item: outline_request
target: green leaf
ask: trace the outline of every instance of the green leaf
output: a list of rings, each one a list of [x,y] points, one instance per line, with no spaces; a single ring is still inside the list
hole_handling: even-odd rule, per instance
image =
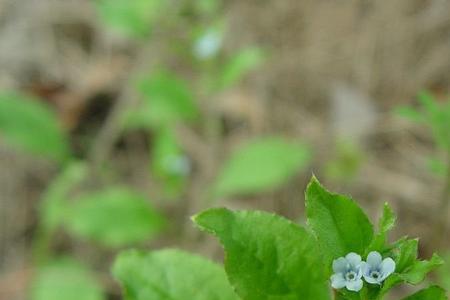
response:
[[[409,283],[415,285],[421,283],[424,279],[427,274],[438,267],[443,265],[444,261],[436,254],[433,254],[432,258],[428,262],[427,260],[421,261],[417,261],[413,264],[411,268],[401,275],[404,280]]]
[[[383,207],[383,213],[379,223],[380,232],[385,233],[389,232],[395,225],[396,220],[396,216],[389,204],[386,202]]]
[[[383,299],[382,297],[390,290],[396,286],[401,285],[399,284],[403,283],[403,280],[399,274],[395,273],[393,274],[391,274],[384,282],[381,289],[379,290],[378,294],[378,298],[374,298],[377,299]]]
[[[365,296],[365,288],[364,288],[359,292],[350,291],[344,288],[342,289],[333,291],[335,292],[335,299],[333,300],[352,300],[371,299],[363,296]]]
[[[102,20],[107,24],[123,32],[123,33],[132,37],[144,37],[149,34],[156,20],[161,14],[165,6],[165,1],[159,0],[135,0],[131,1],[115,0],[96,0],[96,6],[97,10]]]
[[[73,204],[66,218],[66,226],[68,230],[77,236],[94,240],[99,242],[106,246],[113,247],[118,247],[151,239],[161,230],[164,222],[162,216],[156,212],[145,197],[133,191],[119,187],[112,187],[104,190],[83,195],[78,198]]]
[[[433,114],[437,112],[438,111],[438,107],[435,99],[432,94],[425,90],[421,90],[417,96],[418,101],[421,103],[424,108],[429,114]]]
[[[307,223],[316,235],[325,258],[325,262],[331,267],[331,260],[344,256],[350,252],[361,253],[365,253],[373,238],[373,227],[368,218],[361,209],[351,198],[341,195],[331,193],[321,186],[317,179],[313,177],[308,186],[306,192],[306,203]]]
[[[383,207],[383,213],[379,221],[379,232],[375,236],[370,246],[369,247],[370,251],[384,252],[388,233],[395,225],[396,220],[396,216],[392,209],[386,201]]]
[[[417,258],[418,252],[418,239],[407,239],[393,252],[397,252],[395,259],[396,265],[396,272],[401,273],[407,269],[415,264]]]
[[[346,289],[341,289],[343,290],[335,291],[335,296],[334,300],[361,300],[361,295],[360,297],[359,293],[354,292],[345,290]]]
[[[40,207],[40,215],[43,226],[46,231],[51,231],[61,224],[67,212],[67,205],[68,207],[67,199],[73,187],[80,183],[87,175],[87,167],[84,163],[78,162],[73,162],[67,166],[63,172],[54,180],[51,183],[44,195]]]
[[[219,0],[198,0],[194,2],[196,6],[196,9],[202,14],[207,15],[211,15],[217,12],[219,9],[221,5],[221,1]]]
[[[42,102],[31,97],[12,92],[8,93],[4,92],[0,94],[0,139],[4,140],[14,146],[19,147],[32,154],[39,155],[61,162],[65,160],[69,157],[69,149],[67,141],[55,114]]]
[[[139,82],[138,88],[142,95],[144,100],[141,106],[135,111],[133,111],[126,121],[126,126],[134,128],[158,128],[173,124],[179,121],[191,121],[198,117],[198,109],[195,103],[194,98],[189,88],[185,82],[169,72],[164,71],[160,71]]]
[[[37,270],[37,272],[32,282],[31,286],[30,295],[32,300],[100,300],[105,299],[101,287],[89,270],[78,262],[68,259],[60,259],[62,260],[57,260]]]
[[[215,185],[215,191],[218,196],[227,196],[241,194],[250,194],[274,189],[280,186],[297,173],[309,162],[311,155],[309,150],[304,145],[297,143],[285,141],[279,138],[262,138],[253,141],[245,145],[232,154],[232,155],[225,163]]]
[[[113,268],[114,277],[118,279],[122,285],[126,300],[185,300],[189,299],[202,300],[237,300],[238,298],[234,293],[228,283],[225,273],[222,268],[208,260],[198,256],[177,250],[165,250],[143,253],[134,250],[122,252],[116,259]]]
[[[423,289],[416,293],[403,299],[404,300],[445,300],[447,299],[445,291],[441,288],[437,286],[430,286],[429,288]]]
[[[440,104],[435,103],[436,107],[434,111],[429,113],[429,122],[437,145],[445,150],[450,151],[450,101]]]
[[[232,57],[229,62],[228,61],[220,77],[219,84],[219,89],[225,89],[230,87],[234,85],[244,78],[250,71],[252,71],[261,65],[264,60],[265,55],[261,49],[253,47],[251,47],[242,50]]]
[[[418,100],[422,104],[425,114],[427,125],[430,126],[436,143],[438,146],[444,148],[442,149],[450,150],[450,101],[445,103],[438,103],[433,95],[426,91],[421,91],[418,96]]]
[[[316,300],[329,299],[328,283],[324,273],[324,267],[316,241],[312,235],[304,229],[288,220],[273,214],[257,211],[240,211],[234,212],[224,208],[217,208],[205,211],[193,217],[193,221],[202,229],[218,237],[226,251],[225,268],[230,282],[242,299],[249,300],[294,300],[298,299],[309,300]]]
[[[424,119],[423,115],[418,111],[411,107],[407,106],[400,106],[395,109],[395,113],[402,117],[403,117],[415,122],[422,122]]]
[[[438,278],[439,282],[446,290],[450,292],[450,252],[444,256],[445,264],[444,266],[438,269]]]
[[[190,169],[189,161],[178,142],[174,133],[169,129],[165,129],[157,132],[155,136],[154,143],[152,150],[152,161],[151,168],[154,174],[159,180],[164,189],[166,195],[170,198],[178,197],[184,189]]]

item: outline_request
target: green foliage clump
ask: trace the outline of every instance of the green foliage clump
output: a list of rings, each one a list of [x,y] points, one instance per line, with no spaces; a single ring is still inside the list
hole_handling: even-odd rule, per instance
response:
[[[437,174],[443,175],[447,175],[446,172],[450,174],[450,105],[450,101],[439,103],[436,98],[426,91],[422,91],[418,96],[418,100],[420,104],[420,108],[417,109],[409,106],[403,106],[396,109],[397,113],[402,116],[414,122],[425,125],[431,130],[434,141],[438,149],[444,153],[445,158],[443,159],[438,156],[428,158],[428,165],[430,170]],[[449,161],[445,161],[446,158]]]
[[[118,0],[97,0],[95,4],[100,17],[103,21],[111,27],[116,29],[128,36],[135,38],[144,38],[150,33],[153,27],[164,8],[166,1],[160,0],[132,0],[128,1]]]
[[[174,198],[181,194],[185,187],[187,182],[187,176],[189,175],[191,167],[190,162],[172,129],[166,128],[168,129],[160,130],[155,134],[153,147],[151,155],[151,169],[156,178],[160,181],[162,187],[169,199]]]
[[[45,232],[53,232],[57,227],[63,223],[65,215],[67,214],[67,199],[69,196],[72,189],[86,179],[88,171],[87,166],[81,162],[72,162],[66,166],[66,167],[49,185],[42,198],[39,209],[42,227]]]
[[[196,121],[200,117],[199,110],[195,102],[193,93],[186,82],[174,74],[167,71],[158,71],[143,79],[138,82],[137,87],[142,97],[140,104],[125,116],[125,127],[129,129],[144,129],[154,133],[151,151],[151,165],[149,168],[162,187],[164,193],[169,199],[176,198],[182,193],[185,186],[190,168],[189,160],[178,140],[175,133],[175,127],[180,124]]]
[[[241,50],[234,55],[228,60],[224,66],[218,79],[218,89],[225,89],[237,84],[241,79],[251,71],[260,66],[265,59],[265,55],[263,51],[259,48],[255,47],[249,47]]]
[[[173,125],[182,121],[190,121],[195,120],[198,116],[198,109],[195,103],[192,92],[187,83],[174,74],[166,71],[156,72],[138,82],[137,87],[142,96],[142,104],[134,111],[130,115],[127,120],[128,126],[141,128],[158,129]]]
[[[447,253],[444,257],[445,263],[444,267],[440,268],[438,271],[439,284],[440,283],[450,294],[450,253]]]
[[[437,145],[442,148],[450,152],[450,101],[439,103],[430,93],[423,91],[418,95],[418,99],[421,105],[421,109],[417,110],[411,107],[404,106],[397,109],[399,114],[413,121],[424,124],[430,127]]]
[[[358,205],[348,197],[329,192],[313,177],[306,191],[307,227],[302,226],[274,214],[258,211],[234,211],[224,208],[211,208],[191,218],[199,228],[217,237],[223,246],[226,254],[224,265],[230,285],[240,298],[246,300],[284,300],[307,299],[324,300],[331,299],[331,289],[327,288],[329,279],[333,274],[332,261],[351,253],[355,256],[365,256],[378,250],[384,258],[388,256],[394,266],[393,272],[379,284],[371,284],[367,283],[355,292],[344,289],[334,290],[334,298],[342,300],[381,300],[394,287],[401,284],[419,285],[425,278],[427,274],[444,263],[436,254],[429,260],[419,260],[417,254],[418,239],[405,238],[393,243],[388,242],[387,234],[395,225],[395,215],[386,203],[376,233],[369,219]],[[132,268],[127,272],[120,272],[124,259],[120,256],[116,261],[114,270],[116,277],[124,286],[128,300],[140,299],[144,295],[151,295],[153,299],[167,299],[167,293],[184,288],[184,281],[165,281],[140,279],[134,279],[136,275],[151,269],[158,270],[157,274],[171,274],[165,278],[174,278],[179,271],[183,278],[184,266],[178,271],[176,266],[180,265],[177,258],[170,258],[158,267],[151,268],[135,259],[131,260]],[[445,292],[442,288],[432,285],[402,300],[422,299],[446,300]],[[189,275],[189,282],[204,279],[204,273],[198,272]],[[235,295],[222,293],[222,299],[235,299]],[[202,291],[209,292],[209,280],[205,280],[206,287],[202,287]],[[142,256],[151,257],[159,252],[151,252]],[[136,252],[131,252],[131,256],[137,256]],[[148,274],[151,279],[157,276]],[[175,286],[166,286],[169,282]]]

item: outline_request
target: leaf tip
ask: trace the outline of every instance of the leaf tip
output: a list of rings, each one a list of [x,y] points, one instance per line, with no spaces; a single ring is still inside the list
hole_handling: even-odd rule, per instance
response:
[[[215,234],[218,231],[226,225],[226,220],[223,219],[232,212],[229,209],[222,207],[218,208],[211,208],[192,216],[191,219],[197,227],[201,230]]]
[[[313,172],[310,180],[307,186],[307,190],[306,188],[307,191],[311,186],[315,185],[319,185],[319,186],[321,185],[319,181],[315,175]]]
[[[444,259],[440,257],[437,253],[433,253],[432,258],[431,256],[431,261],[437,266],[441,266],[445,264],[445,263]]]
[[[305,193],[305,198],[307,203],[309,198],[308,195],[314,192],[312,191],[315,189],[323,190],[331,194],[330,192],[326,190],[326,189],[320,182],[317,178],[314,173],[313,173],[309,182],[306,188]]]

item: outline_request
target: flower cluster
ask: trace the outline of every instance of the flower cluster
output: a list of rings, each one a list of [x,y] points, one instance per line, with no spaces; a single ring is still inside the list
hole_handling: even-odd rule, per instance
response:
[[[382,282],[395,271],[396,266],[394,260],[388,257],[383,260],[381,254],[375,251],[369,253],[366,261],[362,261],[361,256],[355,253],[350,253],[333,261],[333,269],[334,273],[331,277],[332,288],[339,289],[346,287],[348,290],[357,292],[361,290],[363,286],[363,282],[362,277],[367,283],[381,285]]]

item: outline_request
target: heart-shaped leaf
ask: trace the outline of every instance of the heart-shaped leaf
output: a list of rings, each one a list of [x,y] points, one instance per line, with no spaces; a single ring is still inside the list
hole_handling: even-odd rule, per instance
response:
[[[193,217],[194,222],[202,229],[218,237],[225,249],[226,255],[225,268],[231,283],[243,300],[293,300],[297,299],[310,300],[322,300],[329,299],[329,293],[324,272],[323,262],[316,241],[313,236],[304,229],[288,220],[273,214],[257,211],[240,211],[234,212],[224,208],[209,209]]]

